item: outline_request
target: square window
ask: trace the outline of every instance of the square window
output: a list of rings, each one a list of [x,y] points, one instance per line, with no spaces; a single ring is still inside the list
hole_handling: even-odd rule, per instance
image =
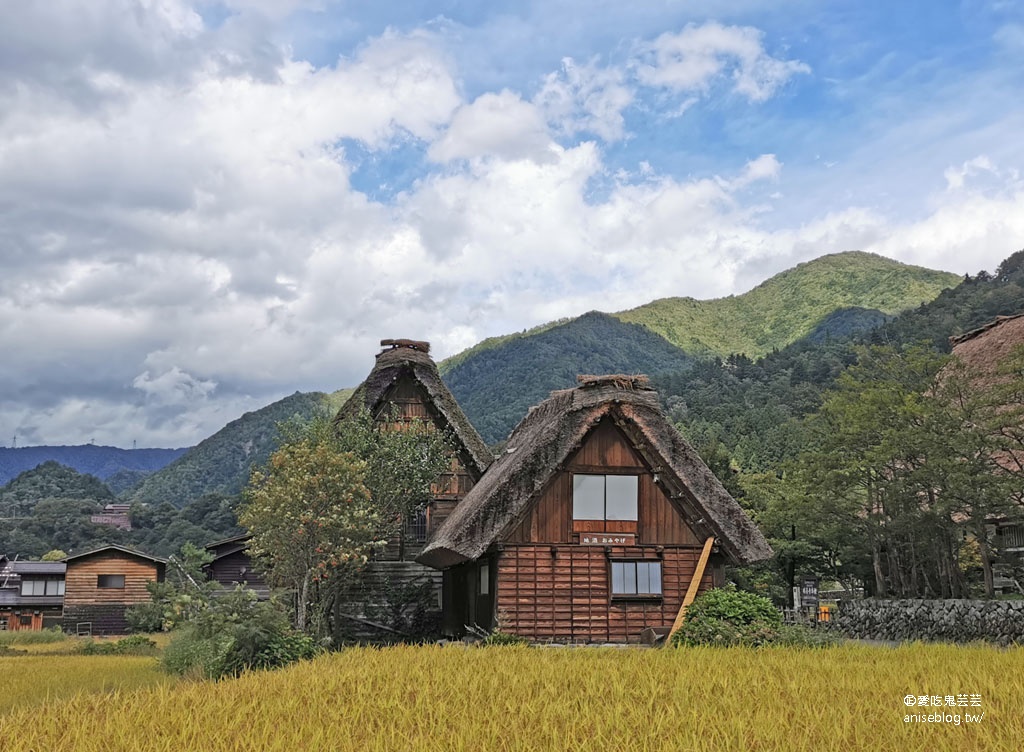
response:
[[[638,500],[639,478],[635,475],[605,475],[573,474],[573,520],[622,521],[638,521]]]
[[[662,595],[661,570],[661,561],[612,561],[611,566],[612,583],[611,596],[658,596]]]
[[[125,586],[125,575],[120,575],[106,574],[106,575],[97,575],[97,588],[102,589],[123,589]]]
[[[579,520],[605,520],[605,475],[594,475],[574,474],[573,479],[573,518]]]

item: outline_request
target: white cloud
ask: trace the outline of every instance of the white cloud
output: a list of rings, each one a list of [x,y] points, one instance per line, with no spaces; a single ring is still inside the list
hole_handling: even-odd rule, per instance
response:
[[[652,42],[641,45],[642,56],[636,65],[638,81],[648,86],[669,88],[674,91],[706,93],[717,80],[726,75],[731,76],[734,91],[752,101],[759,102],[769,98],[795,74],[811,72],[809,66],[799,61],[778,59],[767,54],[763,46],[763,32],[751,27],[725,26],[716,22],[709,22],[699,26],[691,24],[678,33],[665,33]]]
[[[430,158],[440,162],[491,157],[508,160],[527,159],[540,162],[549,159],[552,142],[541,114],[535,106],[523,100],[518,94],[506,90],[497,94],[489,93],[464,106],[456,112],[447,131],[430,149]]]
[[[564,58],[560,71],[548,74],[534,100],[558,130],[566,135],[571,136],[581,132],[592,133],[607,142],[617,141],[625,137],[625,126],[623,112],[634,100],[634,92],[625,82],[625,73],[622,69],[598,67],[595,61],[581,66],[571,58]]]

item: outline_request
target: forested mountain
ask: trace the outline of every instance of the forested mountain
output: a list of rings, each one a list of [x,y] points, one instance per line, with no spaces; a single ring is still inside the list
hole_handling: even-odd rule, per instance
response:
[[[129,531],[91,522],[90,516],[101,512],[104,505],[116,501],[108,486],[97,478],[50,461],[22,474],[0,489],[0,552],[25,558],[37,558],[55,548],[69,554],[78,553],[107,544],[120,544],[163,556],[176,553],[186,541],[200,546],[241,532],[234,513],[237,498],[213,494],[202,496],[179,509],[165,502],[154,506],[133,504],[130,514],[133,529]]]
[[[606,314],[592,311],[578,318],[532,335],[508,340],[496,347],[479,351],[472,357],[447,370],[444,379],[469,419],[489,444],[503,440],[531,406],[543,400],[553,390],[575,386],[578,374],[635,373],[653,374],[678,370],[692,363],[691,358],[661,337],[639,325],[624,323]]]
[[[127,495],[129,501],[153,504],[167,502],[180,507],[207,494],[238,494],[247,482],[252,466],[265,462],[278,443],[278,424],[292,419],[307,420],[324,411],[336,409],[347,397],[351,390],[343,390],[330,395],[319,392],[294,394],[258,410],[246,413],[194,447],[166,467],[148,477]]]
[[[23,472],[51,460],[82,473],[90,474],[104,480],[123,470],[145,474],[161,469],[185,452],[186,448],[170,449],[122,449],[108,446],[79,445],[75,446],[32,446],[16,448],[0,448],[0,486]]]
[[[670,416],[707,458],[726,453],[744,471],[760,472],[776,468],[783,460],[791,458],[801,445],[800,429],[795,420],[819,409],[823,391],[833,386],[840,372],[855,361],[856,344],[886,344],[903,346],[924,342],[942,351],[949,351],[949,337],[971,331],[997,316],[1024,312],[1024,250],[1006,258],[995,274],[981,273],[963,280],[958,286],[868,332],[823,340],[813,335],[755,361],[742,355],[702,362],[692,369],[656,377],[654,382],[669,410]]]
[[[958,275],[903,264],[877,255],[860,252],[846,252],[821,257],[778,274],[745,294],[704,301],[687,298],[662,299],[616,315],[623,320],[642,324],[689,353],[724,357],[734,353],[758,357],[810,335],[825,319],[839,309],[856,307],[893,315],[933,299],[944,289],[960,283]]]
[[[694,356],[760,356],[804,338],[815,345],[874,329],[900,311],[917,306],[960,282],[959,276],[905,265],[873,254],[850,252],[825,256],[781,273],[743,295],[707,301],[684,298],[663,299],[619,314],[588,313],[577,319],[550,323],[527,332],[490,339],[440,364],[443,376],[470,419],[488,443],[502,440],[532,405],[544,399],[551,390],[571,386],[579,373],[623,372],[656,375],[677,370]]]

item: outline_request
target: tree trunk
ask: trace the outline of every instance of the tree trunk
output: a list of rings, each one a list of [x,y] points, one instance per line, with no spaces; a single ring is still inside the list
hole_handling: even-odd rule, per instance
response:
[[[994,576],[992,564],[992,556],[991,549],[988,543],[984,520],[979,520],[976,529],[976,533],[978,537],[979,551],[983,570],[985,594],[985,598],[994,598]]]
[[[305,632],[306,628],[307,607],[310,583],[311,581],[311,570],[307,570],[304,575],[300,590],[296,613],[296,628],[301,632]]]
[[[872,557],[873,567],[875,579],[875,592],[877,597],[884,598],[888,596],[888,591],[886,582],[882,568],[881,554],[878,543],[876,541],[873,546]]]

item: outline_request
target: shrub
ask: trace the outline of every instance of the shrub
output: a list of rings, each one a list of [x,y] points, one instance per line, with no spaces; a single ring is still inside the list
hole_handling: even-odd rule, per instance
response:
[[[758,646],[775,643],[779,640],[782,623],[781,615],[768,598],[737,590],[733,586],[711,590],[697,597],[687,609],[684,623],[673,637],[673,645]]]
[[[96,641],[89,639],[81,644],[79,652],[86,655],[149,655],[154,653],[156,648],[156,642],[142,635],[131,635],[120,640],[114,641]]]
[[[275,603],[258,601],[252,591],[240,587],[233,592],[212,600],[206,609],[175,634],[163,655],[163,666],[167,671],[178,675],[212,679],[240,675],[244,670],[277,668],[315,655],[319,649],[310,637],[291,630],[285,612]]]
[[[31,644],[39,644],[60,642],[69,638],[64,634],[59,627],[54,627],[41,630],[30,630],[8,631],[0,632],[0,645]]]
[[[125,611],[125,618],[129,628],[133,632],[150,633],[162,631],[164,623],[164,606],[160,603],[153,601],[131,605]]]

